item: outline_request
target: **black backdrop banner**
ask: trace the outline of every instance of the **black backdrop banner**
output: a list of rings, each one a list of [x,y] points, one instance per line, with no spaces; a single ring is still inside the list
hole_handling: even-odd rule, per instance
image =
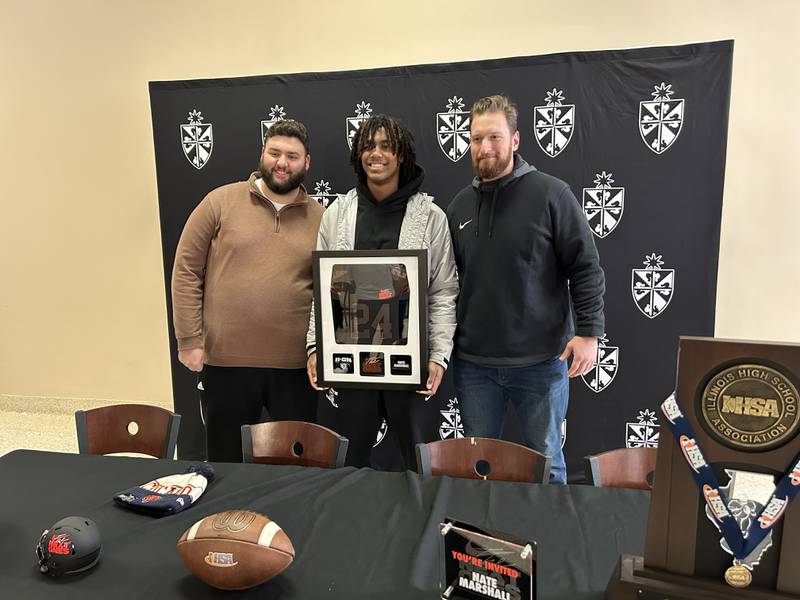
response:
[[[294,118],[304,122],[310,131],[312,164],[305,186],[325,206],[356,184],[348,162],[350,135],[367,115],[384,113],[400,117],[416,137],[418,160],[428,173],[422,187],[442,208],[473,178],[469,150],[469,107],[477,98],[496,93],[506,93],[519,107],[520,154],[539,169],[569,183],[592,228],[606,275],[606,331],[593,372],[571,381],[569,411],[563,430],[570,481],[580,480],[584,455],[618,447],[654,447],[658,441],[656,406],[673,389],[678,335],[713,335],[719,243],[733,51],[733,40],[670,47],[567,53],[540,56],[352,71],[150,83],[175,410],[183,415],[178,451],[181,459],[203,458],[204,446],[196,376],[177,362],[170,296],[170,283],[175,249],[186,218],[207,192],[218,186],[246,178],[258,163],[264,132],[276,118]],[[450,375],[429,404],[430,440],[464,435]],[[382,428],[374,456],[376,466],[392,468],[400,463],[391,435]],[[337,407],[335,392],[320,398],[320,423]],[[507,418],[505,437],[519,439],[512,414]]]

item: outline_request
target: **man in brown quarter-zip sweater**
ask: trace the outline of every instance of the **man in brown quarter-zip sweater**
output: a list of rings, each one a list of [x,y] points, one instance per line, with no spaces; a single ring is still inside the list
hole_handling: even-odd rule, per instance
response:
[[[305,378],[305,338],[313,291],[311,252],[315,245],[323,208],[307,195],[302,183],[310,164],[307,130],[300,122],[288,120],[275,123],[267,132],[259,170],[244,181],[223,186],[210,192],[189,217],[177,247],[172,280],[173,316],[181,364],[199,373],[204,407],[208,460],[242,462],[240,426],[258,422],[264,406],[273,420],[316,420],[316,395]]]

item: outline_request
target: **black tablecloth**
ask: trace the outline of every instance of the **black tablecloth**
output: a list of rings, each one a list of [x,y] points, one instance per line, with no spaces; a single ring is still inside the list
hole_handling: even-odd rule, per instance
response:
[[[189,462],[119,457],[107,457],[17,450],[0,459],[0,598],[203,598],[207,597],[285,599],[438,599],[439,555],[438,525],[446,516],[538,542],[540,599],[575,600],[601,597],[620,553],[642,554],[649,497],[647,492],[574,486],[554,486],[482,481],[347,468],[333,469],[215,463],[217,478],[194,506],[175,516],[157,519],[120,508],[111,501],[114,493],[160,476],[182,472]],[[296,560],[282,575],[256,588],[241,592],[222,592],[209,587],[188,572],[174,546],[180,534],[203,516],[230,509],[249,509],[269,516],[287,532],[296,549]],[[87,573],[55,580],[39,573],[33,549],[42,530],[69,514],[93,518],[102,532],[103,548],[100,564]]]

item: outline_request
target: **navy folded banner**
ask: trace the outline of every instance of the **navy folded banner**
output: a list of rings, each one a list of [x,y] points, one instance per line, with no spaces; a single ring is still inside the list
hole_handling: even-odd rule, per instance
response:
[[[209,482],[214,478],[214,469],[210,464],[190,465],[184,473],[161,477],[140,486],[134,486],[114,495],[114,500],[119,506],[157,517],[166,516],[180,512],[194,504],[205,491]]]

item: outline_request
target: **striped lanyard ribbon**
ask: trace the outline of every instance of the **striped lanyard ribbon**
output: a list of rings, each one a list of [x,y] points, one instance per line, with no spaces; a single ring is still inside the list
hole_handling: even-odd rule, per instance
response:
[[[756,519],[752,521],[746,534],[743,533],[738,523],[729,510],[727,501],[721,492],[715,474],[705,458],[696,438],[690,423],[681,410],[677,400],[677,394],[673,393],[662,405],[661,409],[667,420],[670,428],[691,470],[698,488],[702,490],[706,502],[719,527],[734,557],[739,560],[744,560],[761,542],[781,518],[787,507],[800,491],[800,454],[795,460],[792,468],[779,481],[772,495]]]

